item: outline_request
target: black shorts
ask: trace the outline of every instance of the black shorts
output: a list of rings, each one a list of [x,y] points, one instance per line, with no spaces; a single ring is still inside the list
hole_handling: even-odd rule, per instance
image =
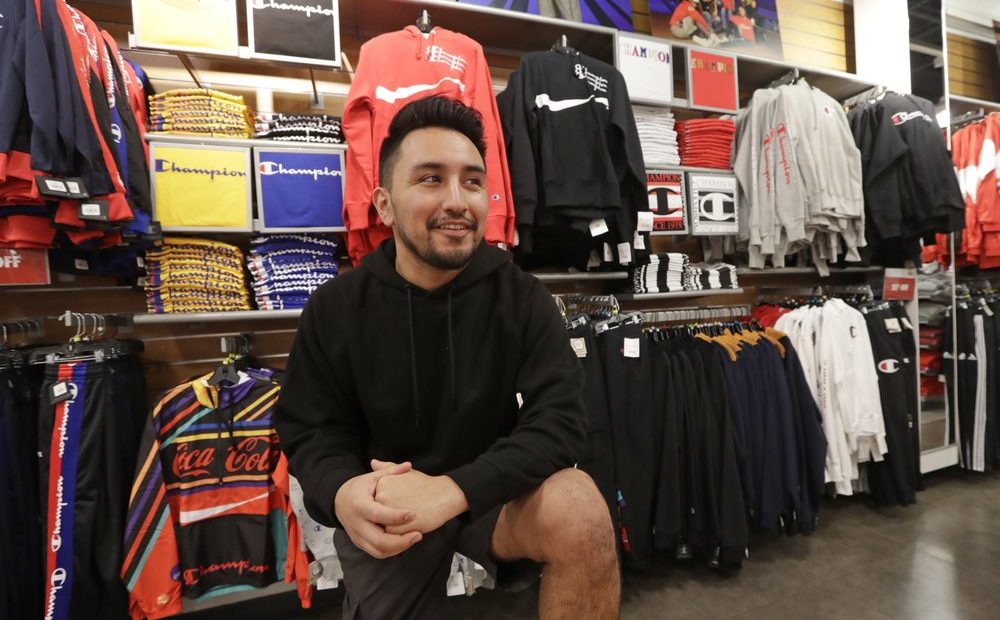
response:
[[[489,555],[490,541],[501,511],[502,505],[470,524],[461,519],[453,519],[434,532],[426,534],[420,542],[400,555],[380,560],[357,548],[342,529],[335,530],[334,541],[344,574],[345,597],[343,611],[344,620],[378,620],[382,619],[415,620],[449,618],[451,614],[445,591],[454,552],[462,554],[482,566],[497,584],[498,589],[511,592],[521,591],[532,585],[541,576],[541,565],[531,560],[499,562]]]

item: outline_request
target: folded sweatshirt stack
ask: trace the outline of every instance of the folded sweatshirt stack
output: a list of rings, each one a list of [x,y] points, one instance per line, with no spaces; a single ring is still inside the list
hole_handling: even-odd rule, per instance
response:
[[[234,246],[206,239],[174,237],[167,237],[146,254],[146,281],[145,288],[148,311],[152,313],[240,311],[252,309],[243,266],[243,255],[240,249]]]
[[[253,118],[242,97],[210,89],[175,89],[149,97],[150,130],[186,134],[248,138],[253,135]]]
[[[683,277],[689,262],[689,257],[685,254],[677,253],[650,254],[648,262],[637,267],[633,277],[633,288],[635,293],[656,293],[679,292],[684,290]]]
[[[726,169],[731,168],[731,149],[735,131],[735,124],[733,120],[727,119],[693,119],[677,123],[681,163],[686,166]]]
[[[250,254],[247,264],[252,277],[252,286],[257,306],[262,310],[274,310],[302,308],[312,293],[326,281],[337,276],[340,270],[336,256],[337,243],[332,239],[315,235],[295,234],[274,234],[256,237],[251,242]]]
[[[705,264],[689,264],[684,270],[683,279],[684,289],[694,291],[700,290],[731,289],[738,288],[736,266],[727,263]]]
[[[633,109],[644,161],[646,167],[650,168],[679,165],[681,162],[677,139],[674,116],[668,109],[646,106],[634,105]]]
[[[256,138],[283,141],[305,142],[321,144],[343,144],[345,140],[342,132],[341,118],[323,114],[301,114],[259,113],[256,118]]]

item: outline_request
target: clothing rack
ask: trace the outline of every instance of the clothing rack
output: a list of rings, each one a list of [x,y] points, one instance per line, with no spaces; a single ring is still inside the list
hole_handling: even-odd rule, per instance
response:
[[[877,85],[845,100],[843,104],[845,111],[847,111],[866,101],[870,103],[874,102],[883,97],[889,90],[883,85]]]
[[[36,338],[45,336],[45,321],[44,317],[29,317],[31,318],[11,319],[0,322],[0,349],[4,349],[12,337],[21,336],[28,338]]]
[[[73,338],[77,340],[89,340],[102,338],[112,332],[116,334],[127,334],[132,332],[133,326],[132,315],[81,313],[67,310],[57,318],[67,327],[75,328],[77,332]]]
[[[590,308],[610,310],[612,314],[616,314],[621,311],[620,305],[617,299],[614,295],[593,295],[571,294],[556,294],[557,304],[562,302],[564,311],[577,309]]]
[[[951,121],[950,126],[953,131],[961,128],[965,126],[985,119],[987,115],[983,107],[981,107],[976,110],[969,111],[963,114]]]
[[[429,14],[427,10],[422,10],[420,16],[415,23],[417,27],[422,33],[426,34],[430,32],[433,28],[433,26]]]
[[[784,85],[788,85],[796,83],[801,77],[800,73],[798,68],[792,68],[792,69],[780,77],[772,81],[768,86],[768,88],[775,88]]]
[[[748,305],[738,305],[736,306],[716,306],[683,308],[660,311],[646,311],[642,313],[644,323],[658,323],[681,322],[688,323],[702,321],[716,322],[725,321],[730,321],[751,316],[752,308]]]

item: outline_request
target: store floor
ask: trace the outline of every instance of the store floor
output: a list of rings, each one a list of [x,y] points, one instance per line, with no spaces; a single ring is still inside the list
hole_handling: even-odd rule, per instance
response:
[[[977,475],[953,471],[930,476],[916,506],[877,511],[867,508],[859,497],[825,502],[818,531],[810,537],[764,537],[754,541],[750,560],[740,574],[726,578],[699,567],[680,567],[665,561],[643,576],[628,575],[624,586],[622,616],[626,619],[724,619],[899,620],[993,620],[1000,617],[1000,474]],[[340,593],[324,592],[309,613],[298,610],[294,595],[193,614],[189,618],[201,620],[311,619],[318,618],[339,619]],[[483,591],[470,598],[453,599],[457,617],[481,620],[504,620],[536,617],[537,589],[515,595]]]

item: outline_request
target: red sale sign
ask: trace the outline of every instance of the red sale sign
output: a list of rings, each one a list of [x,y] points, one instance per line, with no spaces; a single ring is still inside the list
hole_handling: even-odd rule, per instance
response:
[[[722,53],[704,51],[687,48],[688,95],[691,108],[734,113],[738,111],[739,106],[737,72],[737,62],[735,56]]]
[[[883,299],[888,300],[901,300],[908,301],[914,299],[916,291],[916,276],[914,270],[902,269],[894,269],[890,268],[885,271],[883,286]]]
[[[0,253],[0,286],[15,285],[42,285],[50,283],[50,275],[47,250],[37,249],[17,249],[1,248]]]

